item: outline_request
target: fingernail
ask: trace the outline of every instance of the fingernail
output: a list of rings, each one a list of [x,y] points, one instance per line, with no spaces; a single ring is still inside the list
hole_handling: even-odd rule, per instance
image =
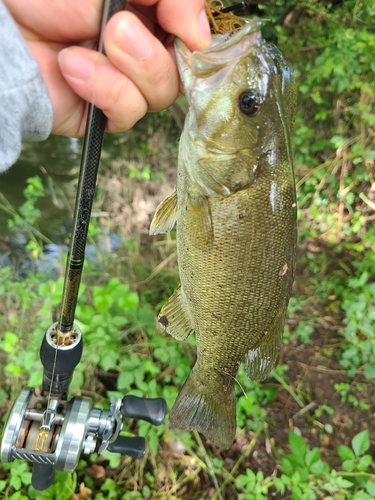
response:
[[[207,17],[206,11],[204,8],[199,15],[198,20],[198,29],[202,40],[205,46],[204,48],[206,48],[210,47],[212,42],[211,35],[211,31]]]
[[[153,53],[152,37],[151,33],[142,26],[138,24],[138,21],[127,22],[127,19],[122,19],[119,23],[116,29],[115,40],[118,46],[125,52],[133,58],[140,61],[147,59]]]
[[[61,68],[63,72],[72,77],[81,80],[87,80],[92,74],[94,70],[94,64],[86,57],[82,55],[78,49],[72,47],[68,49],[64,49],[58,54],[58,58]]]

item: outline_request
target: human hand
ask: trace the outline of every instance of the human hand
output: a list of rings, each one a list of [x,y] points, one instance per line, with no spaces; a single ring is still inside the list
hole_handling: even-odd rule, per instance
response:
[[[29,0],[25,3],[18,0],[3,0],[16,21],[33,55],[38,62],[52,102],[54,117],[52,133],[74,137],[84,135],[87,113],[87,101],[92,102],[107,115],[107,131],[117,132],[129,129],[148,111],[158,111],[171,105],[177,97],[179,89],[179,78],[173,55],[173,35],[181,38],[191,50],[201,50],[210,46],[210,33],[204,9],[205,0],[127,0],[127,10],[115,14],[106,25],[104,36],[105,56],[94,50],[99,31],[102,0]]]

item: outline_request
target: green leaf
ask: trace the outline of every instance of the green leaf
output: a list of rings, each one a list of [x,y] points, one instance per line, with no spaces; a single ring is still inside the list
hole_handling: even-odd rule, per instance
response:
[[[21,478],[19,476],[11,475],[10,481],[10,485],[16,490],[19,490],[21,486]]]
[[[111,469],[115,469],[120,466],[121,460],[121,454],[119,453],[114,453],[105,451],[103,454],[109,461],[109,467],[113,468]]]
[[[119,390],[128,389],[134,381],[134,372],[129,372],[125,371],[120,374],[117,381],[117,387]]]
[[[31,472],[23,472],[21,476],[22,483],[25,485],[29,485],[31,482],[31,476],[32,476]]]
[[[293,485],[292,490],[292,499],[294,500],[301,499],[302,497],[302,491],[300,487],[296,485]]]
[[[342,465],[343,470],[349,472],[353,471],[355,467],[355,463],[354,460],[345,460]]]
[[[328,464],[327,463],[322,461],[318,461],[318,462],[313,463],[310,468],[310,471],[314,474],[320,475],[327,474],[328,474],[330,469]]]
[[[299,471],[297,469],[297,472],[296,470],[292,476],[291,481],[292,479],[292,483],[297,483],[297,484],[301,482],[301,476]]]
[[[375,363],[366,363],[364,367],[364,374],[367,379],[375,379]]]
[[[28,385],[32,387],[38,386],[41,385],[43,376],[42,375],[42,371],[35,371],[31,372],[28,382]]]
[[[305,467],[305,457],[304,457],[301,455],[295,455],[289,454],[288,457],[289,462],[296,468],[301,468]]]
[[[94,305],[98,312],[102,314],[108,312],[113,303],[113,298],[109,295],[103,295],[105,294],[101,295],[94,296]]]
[[[5,337],[4,341],[0,343],[1,347],[5,352],[9,353],[13,351],[14,347],[18,344],[19,340],[19,336],[12,332],[8,331],[6,332],[5,333]]]
[[[357,469],[360,471],[366,471],[366,470],[370,465],[372,462],[372,456],[368,454],[361,456],[359,462]]]
[[[256,478],[255,474],[251,469],[247,469],[246,471],[246,475],[239,475],[235,480],[237,486],[241,488],[245,488],[247,491],[251,491],[254,487],[256,482]]]
[[[289,459],[290,456],[286,457],[284,457],[281,461],[282,469],[286,476],[291,477],[294,471],[294,467],[290,460]]]
[[[115,368],[119,355],[117,351],[113,351],[109,350],[105,352],[103,356],[101,356],[100,361],[100,365],[103,369],[104,371],[108,371],[111,369]]]
[[[357,492],[356,492],[353,497],[349,497],[353,500],[374,500],[374,498],[373,497],[368,495],[367,493],[362,490],[361,490]]]
[[[307,466],[311,466],[312,464],[316,462],[321,458],[321,454],[319,449],[318,448],[314,448],[311,450],[307,451],[305,458],[305,462]]]
[[[366,484],[366,491],[375,498],[375,480],[373,481],[368,480]]]
[[[14,493],[9,497],[9,500],[29,500],[28,498],[19,491],[18,491]]]
[[[351,487],[355,484],[354,483],[339,476],[336,480],[336,484],[342,488],[346,488],[346,489]]]
[[[345,359],[349,359],[354,357],[358,352],[358,351],[357,347],[353,346],[345,350],[342,356]]]
[[[120,307],[126,309],[137,308],[139,304],[139,298],[137,294],[133,292],[132,292],[130,293],[129,293],[125,296],[120,299],[119,299],[118,303]]]
[[[155,429],[152,429],[148,436],[148,446],[151,451],[153,456],[156,457],[158,450],[158,444],[159,440],[156,432]]]
[[[347,446],[342,445],[337,447],[338,454],[342,460],[354,460],[355,456],[353,451],[352,450],[352,449]]]
[[[289,432],[289,445],[291,449],[294,454],[300,457],[305,457],[307,450],[307,446],[304,440],[299,436],[293,432]]]
[[[370,445],[369,433],[368,430],[364,430],[355,436],[352,440],[352,447],[357,457],[358,457],[363,454],[369,449]]]
[[[347,140],[341,136],[337,135],[336,135],[331,138],[331,141],[334,146],[334,147],[338,148],[344,145]]]

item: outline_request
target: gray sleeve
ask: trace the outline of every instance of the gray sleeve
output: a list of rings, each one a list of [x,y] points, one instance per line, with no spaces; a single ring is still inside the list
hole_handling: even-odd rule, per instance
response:
[[[41,141],[46,139],[51,131],[53,119],[53,112],[51,102],[38,65],[28,49],[14,21],[2,1],[0,0],[0,25],[1,29],[0,44],[0,172],[5,170],[16,161],[21,151],[22,141]]]

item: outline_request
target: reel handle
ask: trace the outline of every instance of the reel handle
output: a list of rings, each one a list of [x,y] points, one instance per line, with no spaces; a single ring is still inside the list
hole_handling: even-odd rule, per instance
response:
[[[120,412],[124,418],[134,418],[148,422],[153,425],[158,426],[163,423],[166,413],[166,401],[160,398],[148,399],[136,397],[137,396],[128,395],[123,398]]]
[[[120,453],[121,455],[125,455],[130,456],[135,459],[141,459],[145,452],[145,438],[137,436],[138,437],[127,437],[119,436],[113,443],[109,444],[107,450],[114,453]]]
[[[40,463],[33,463],[31,483],[36,490],[41,491],[46,489],[50,487],[54,482],[55,470],[53,466]]]

